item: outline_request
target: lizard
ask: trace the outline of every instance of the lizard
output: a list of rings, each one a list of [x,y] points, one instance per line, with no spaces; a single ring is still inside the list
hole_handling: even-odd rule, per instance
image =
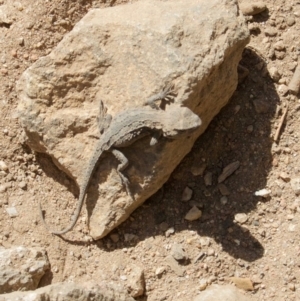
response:
[[[120,163],[117,167],[117,171],[128,193],[129,191],[129,180],[121,173],[128,166],[128,160],[118,148],[126,147],[145,136],[154,134],[150,141],[150,145],[156,144],[158,136],[161,135],[166,138],[174,139],[193,131],[201,125],[201,120],[198,115],[192,112],[189,108],[174,104],[170,105],[166,110],[159,109],[155,102],[159,100],[168,101],[172,98],[171,86],[168,86],[159,93],[154,95],[148,99],[143,107],[130,108],[119,113],[112,118],[110,114],[106,114],[107,109],[104,106],[102,101],[100,101],[100,113],[99,130],[101,135],[97,143],[87,167],[81,184],[78,198],[73,220],[70,225],[62,230],[52,230],[45,221],[41,204],[39,204],[39,208],[42,221],[50,233],[57,235],[61,235],[66,233],[73,229],[79,217],[84,201],[87,189],[98,162],[101,156],[104,152],[111,152],[117,159]]]

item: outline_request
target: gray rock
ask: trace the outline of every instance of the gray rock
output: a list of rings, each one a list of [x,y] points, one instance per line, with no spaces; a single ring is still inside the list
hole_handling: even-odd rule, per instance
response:
[[[231,285],[212,285],[207,289],[199,294],[193,301],[250,301],[251,299],[247,296],[241,293],[238,289]]]
[[[93,178],[99,181],[98,191],[89,197],[98,198],[98,202],[90,211],[89,223],[90,234],[95,240],[103,237],[122,222],[139,206],[165,183],[176,166],[191,149],[197,137],[203,133],[212,119],[229,100],[237,86],[237,72],[227,72],[236,69],[244,48],[249,38],[249,32],[243,16],[238,11],[236,1],[219,0],[161,1],[149,0],[89,11],[64,38],[50,54],[37,60],[21,77],[17,86],[19,98],[18,113],[20,122],[28,136],[28,144],[33,150],[50,155],[57,166],[80,184],[85,170],[97,140],[94,136],[99,136],[97,118],[99,111],[99,99],[103,100],[110,114],[114,115],[130,107],[142,106],[147,98],[160,91],[169,82],[176,84],[177,103],[183,103],[200,116],[203,122],[201,127],[187,139],[183,138],[170,142],[164,139],[156,146],[150,147],[146,138],[131,145],[126,152],[130,167],[125,171],[131,183],[133,199],[129,196],[121,183],[116,182],[115,160],[108,156],[100,164]]]
[[[36,289],[40,280],[45,273],[50,267],[46,253],[44,250],[35,248],[26,248],[21,246],[19,247],[14,247],[10,249],[0,248],[0,294],[9,293],[14,291],[18,291],[31,290]]]
[[[171,254],[175,260],[180,261],[186,260],[188,257],[186,253],[181,244],[174,243],[172,246],[171,250]]]
[[[48,300],[71,301],[77,300],[84,301],[96,300],[99,301],[109,301],[113,300],[124,301],[133,301],[135,300],[131,297],[120,288],[111,284],[108,285],[104,283],[99,284],[87,284],[65,283],[57,283],[33,291],[25,292],[16,292],[8,294],[4,294],[0,296],[0,301],[35,301]]]

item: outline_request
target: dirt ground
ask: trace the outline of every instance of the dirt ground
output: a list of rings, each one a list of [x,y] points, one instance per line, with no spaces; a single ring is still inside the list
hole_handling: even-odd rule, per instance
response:
[[[127,276],[136,265],[144,269],[146,288],[146,294],[139,300],[191,300],[199,291],[212,283],[227,284],[230,277],[250,278],[254,284],[254,290],[246,293],[255,300],[299,300],[300,281],[300,199],[291,188],[290,178],[300,177],[300,99],[288,92],[287,87],[295,70],[300,52],[299,30],[300,26],[300,0],[264,0],[268,10],[248,19],[251,36],[251,42],[244,52],[241,63],[245,75],[229,103],[212,122],[206,132],[196,142],[191,152],[181,163],[161,190],[134,212],[130,218],[101,241],[90,241],[86,226],[86,209],[82,212],[78,225],[62,239],[48,233],[41,222],[38,212],[38,201],[49,202],[47,213],[62,217],[70,212],[55,212],[55,202],[65,202],[66,208],[77,200],[68,180],[46,156],[34,154],[23,144],[23,133],[14,114],[18,101],[15,89],[15,84],[22,72],[40,57],[49,53],[82,16],[91,8],[111,6],[129,1],[55,0],[0,0],[0,5],[10,5],[10,20],[0,24],[0,161],[4,161],[8,168],[0,167],[0,244],[6,248],[17,245],[44,247],[47,251],[52,269],[43,277],[40,286],[67,280],[84,281],[112,280],[126,284]],[[182,244],[189,259],[181,266],[184,271],[182,277],[167,265],[166,260],[174,243]],[[224,167],[235,161],[240,161],[240,168],[219,187],[217,179]],[[193,204],[203,210],[202,218],[193,222],[188,222],[183,218]],[[277,144],[273,141],[282,115],[287,108],[287,115]],[[182,194],[187,186],[192,190],[192,199],[185,202],[181,200]],[[255,196],[254,192],[265,188],[271,191],[267,198]],[[16,207],[19,216],[12,218],[7,214],[7,207]]]

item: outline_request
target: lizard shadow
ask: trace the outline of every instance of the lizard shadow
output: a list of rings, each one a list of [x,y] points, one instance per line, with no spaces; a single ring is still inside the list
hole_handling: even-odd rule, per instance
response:
[[[260,231],[263,225],[265,215],[269,214],[276,219],[276,214],[265,208],[269,200],[254,196],[254,192],[266,187],[268,174],[272,166],[273,157],[271,150],[273,142],[271,138],[271,120],[278,113],[277,108],[279,97],[272,81],[269,77],[264,60],[250,49],[245,49],[241,64],[249,70],[249,74],[238,86],[230,101],[213,120],[206,131],[196,142],[191,152],[181,163],[164,186],[164,194],[162,198],[155,194],[139,208],[132,213],[132,220],[127,220],[114,231],[122,234],[131,233],[136,235],[132,241],[122,241],[114,245],[110,250],[133,245],[149,237],[164,236],[167,229],[172,228],[178,235],[187,231],[193,231],[200,237],[211,237],[230,256],[252,262],[262,257],[264,253],[263,243],[270,239],[264,231]],[[230,177],[223,182],[228,191],[222,194],[218,186],[218,178],[225,166],[237,160],[241,162],[240,168]],[[185,214],[195,205],[204,213],[199,220],[189,222],[184,219]],[[182,192],[187,186],[192,189],[193,195],[190,201],[186,202],[181,201]],[[247,215],[247,222],[240,224],[234,220],[237,213],[243,213]],[[206,166],[203,174],[193,175],[191,171],[198,166]],[[204,178],[209,173],[212,179],[212,185],[205,184]],[[276,201],[272,200],[272,206],[277,206]],[[105,245],[110,238],[104,238]]]

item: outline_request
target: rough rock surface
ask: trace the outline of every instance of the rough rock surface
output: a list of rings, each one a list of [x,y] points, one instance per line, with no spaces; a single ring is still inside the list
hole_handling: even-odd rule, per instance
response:
[[[18,291],[31,290],[36,289],[38,285],[40,280],[45,273],[50,267],[46,252],[40,249],[32,248],[27,248],[20,246],[18,247],[14,247],[10,249],[0,248],[0,294],[9,293],[13,291]]]
[[[246,301],[250,301],[251,299],[247,296],[242,294],[238,289],[231,285],[212,285],[207,289],[199,294],[194,300],[195,301]]]
[[[118,288],[105,285],[88,285],[72,283],[57,283],[33,291],[27,292],[16,292],[8,294],[4,294],[0,296],[0,301],[33,301],[48,300],[71,301],[77,300],[84,301],[89,301],[93,300],[102,301],[134,301],[134,299],[125,293],[120,291]]]
[[[82,177],[99,135],[96,118],[99,111],[99,98],[104,101],[109,113],[113,115],[129,107],[142,106],[146,99],[161,90],[169,82],[176,84],[177,96],[175,102],[182,103],[200,116],[203,124],[199,130],[191,136],[174,141],[162,141],[153,147],[149,147],[149,138],[145,138],[123,151],[131,163],[125,172],[131,183],[131,187],[135,200],[128,196],[116,173],[116,161],[110,156],[102,158],[94,177],[98,184],[98,189],[90,189],[87,200],[90,233],[95,240],[101,238],[127,218],[131,212],[162,186],[179,162],[190,150],[195,140],[206,128],[211,120],[227,102],[237,86],[237,66],[249,37],[248,31],[243,17],[239,12],[235,1],[219,0],[192,0],[188,2],[181,0],[168,2],[156,1],[141,1],[128,5],[90,11],[59,44],[49,55],[40,59],[25,72],[19,81],[17,88],[20,100],[18,108],[19,119],[28,137],[28,143],[33,150],[49,154],[57,166],[64,171],[80,185]],[[92,204],[91,199],[98,200]]]

